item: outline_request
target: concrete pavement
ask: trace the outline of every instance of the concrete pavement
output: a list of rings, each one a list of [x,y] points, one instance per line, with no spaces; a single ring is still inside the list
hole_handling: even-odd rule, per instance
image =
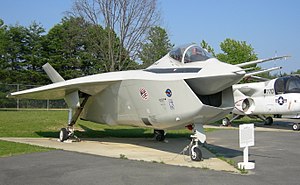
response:
[[[97,155],[116,158],[126,158],[132,160],[153,162],[158,163],[162,163],[170,165],[183,166],[189,167],[210,169],[220,171],[226,171],[235,173],[239,173],[239,171],[227,163],[219,159],[205,148],[201,147],[201,150],[203,154],[203,161],[199,162],[191,161],[190,157],[186,155],[181,155],[180,152],[189,144],[189,140],[184,138],[172,139],[168,139],[168,142],[157,142],[152,139],[138,138],[106,138],[88,139],[84,139],[80,142],[60,142],[56,139],[52,138],[0,138],[2,140],[10,141],[54,148],[68,151],[72,151]]]

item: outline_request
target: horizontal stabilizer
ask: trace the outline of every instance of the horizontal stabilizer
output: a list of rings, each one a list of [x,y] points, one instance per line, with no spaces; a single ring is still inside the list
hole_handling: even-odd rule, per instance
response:
[[[255,64],[261,63],[274,60],[284,59],[287,60],[285,59],[291,56],[278,56],[280,57],[275,57],[264,59],[257,60],[243,63],[237,64],[234,66],[242,67]]]
[[[64,81],[65,81],[57,71],[48,63],[47,63],[42,66],[44,70],[47,74],[49,78],[50,78],[53,83]]]

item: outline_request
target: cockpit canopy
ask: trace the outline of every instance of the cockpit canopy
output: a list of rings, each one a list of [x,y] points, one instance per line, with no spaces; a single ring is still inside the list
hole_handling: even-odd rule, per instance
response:
[[[195,62],[204,61],[212,57],[209,53],[202,48],[194,44],[187,44],[189,45],[184,45],[177,47],[173,49],[169,52],[169,56],[174,59],[182,63],[188,63]]]
[[[298,76],[287,76],[285,77],[281,77],[276,80],[274,86],[275,92],[276,94],[293,93],[300,93],[300,77]]]

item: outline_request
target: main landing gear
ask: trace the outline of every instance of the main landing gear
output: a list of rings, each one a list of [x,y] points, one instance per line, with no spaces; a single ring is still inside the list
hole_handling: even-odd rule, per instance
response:
[[[231,126],[233,120],[234,122],[235,119],[239,119],[241,116],[242,115],[233,114],[231,119],[230,119],[227,117],[225,117],[222,121],[222,126],[228,127],[226,126]]]
[[[66,128],[61,128],[59,135],[59,141],[62,142],[63,142],[68,139],[72,137],[74,137],[77,141],[81,141],[80,140],[79,138],[75,136],[74,131],[74,127],[73,127],[78,119],[90,95],[84,94],[84,98],[79,107],[75,108],[75,112],[73,115],[73,109],[70,108],[69,111],[69,119],[68,124]]]
[[[166,134],[164,130],[159,130],[155,129],[154,132],[154,136],[156,141],[160,141],[161,142],[165,140],[165,136]]]
[[[299,131],[300,129],[300,124],[298,123],[294,123],[292,127],[294,131]]]
[[[273,123],[273,118],[269,116],[267,117],[266,117],[262,115],[258,115],[257,117],[264,121],[264,125],[272,125]]]
[[[194,134],[189,137],[191,137],[191,141],[189,145],[183,150],[183,153],[185,153],[185,151],[188,151],[188,153],[192,161],[201,161],[202,159],[202,153],[199,146],[199,142],[204,143],[205,143],[206,139],[206,136],[202,124],[194,124],[192,125],[188,125],[187,128],[191,130],[193,130]],[[155,129],[154,132],[155,139],[158,141],[163,141],[165,140],[165,136],[166,134],[164,130],[159,130]]]
[[[267,117],[266,117],[262,115],[248,115],[249,117],[253,117],[261,119],[263,122],[264,120],[264,125],[272,125],[273,123],[273,118],[269,116]],[[243,116],[241,115],[233,114],[233,115],[232,119],[230,119],[227,117],[225,117],[222,121],[222,126],[230,126],[233,120],[234,121],[235,119],[239,119],[239,118]]]

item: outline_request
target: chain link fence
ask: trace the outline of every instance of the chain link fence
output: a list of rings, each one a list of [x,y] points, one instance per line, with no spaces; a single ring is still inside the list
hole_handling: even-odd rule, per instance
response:
[[[8,98],[6,97],[9,93],[34,88],[39,86],[33,85],[13,84],[4,84],[0,83],[0,108],[3,109],[63,109],[67,108],[67,106],[64,100],[42,100],[22,99],[16,99]]]

